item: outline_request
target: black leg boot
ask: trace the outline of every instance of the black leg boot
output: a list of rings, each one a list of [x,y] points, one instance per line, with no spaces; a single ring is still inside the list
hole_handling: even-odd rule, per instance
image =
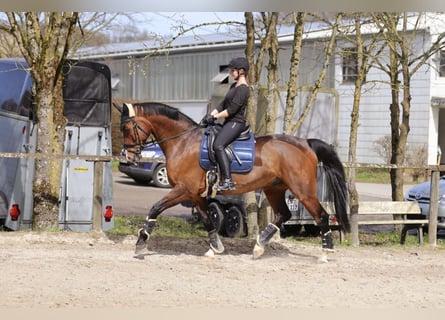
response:
[[[224,178],[219,184],[217,188],[218,191],[231,190],[235,189],[235,185],[231,177],[230,166],[230,162],[224,150],[216,149],[215,151],[215,155],[217,160],[219,164],[220,170]]]

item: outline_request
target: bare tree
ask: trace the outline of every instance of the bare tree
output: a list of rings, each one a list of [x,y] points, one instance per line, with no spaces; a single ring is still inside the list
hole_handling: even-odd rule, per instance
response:
[[[266,38],[265,45],[263,49],[268,51],[267,77],[266,100],[268,106],[264,115],[265,117],[265,134],[275,133],[275,127],[278,110],[279,102],[278,73],[278,39],[277,32],[278,12],[273,12],[269,13],[263,12],[262,17],[263,22],[266,29]]]
[[[298,12],[293,14],[295,26],[294,29],[294,38],[292,46],[291,65],[286,98],[286,106],[285,111],[283,128],[283,132],[288,133],[290,132],[291,122],[293,118],[295,107],[295,99],[298,93],[298,76],[301,59],[301,51],[302,47],[304,30],[305,20],[307,14],[303,12]]]
[[[5,12],[6,20],[0,22],[0,31],[13,37],[20,54],[26,60],[33,81],[32,88],[34,114],[38,123],[37,141],[36,152],[44,156],[36,158],[36,164],[33,190],[34,194],[34,227],[38,229],[57,227],[58,207],[58,195],[60,188],[60,179],[61,161],[47,156],[62,154],[66,120],[63,115],[62,74],[62,68],[66,58],[86,41],[97,36],[100,29],[103,33],[117,15],[97,12],[80,14],[76,12]]]
[[[392,100],[390,105],[391,123],[391,145],[392,149],[391,164],[401,166],[404,164],[407,141],[410,128],[411,92],[411,80],[413,76],[421,67],[427,63],[431,56],[445,47],[445,32],[442,32],[437,35],[431,45],[413,50],[414,46],[413,40],[421,27],[425,13],[395,13],[378,13],[372,14],[375,23],[383,35],[389,51],[389,64],[377,58],[377,65],[389,76]],[[395,168],[390,170],[392,190],[392,200],[403,200],[403,169]],[[400,101],[400,93],[402,93],[402,101]]]
[[[9,24],[3,24],[1,28],[13,35],[28,65],[33,80],[32,91],[34,99],[35,112],[38,122],[38,135],[36,152],[45,155],[62,154],[62,139],[65,121],[63,114],[62,79],[62,65],[69,51],[71,38],[79,18],[78,12],[58,12],[46,13],[28,12],[22,13],[6,12]],[[60,180],[61,161],[46,158],[36,159],[36,166],[33,190],[34,190],[34,226],[38,228],[47,226],[54,227],[57,222],[57,205]]]
[[[293,124],[289,126],[288,132],[295,132],[303,123],[305,119],[309,113],[316,99],[317,95],[326,76],[331,57],[332,57],[334,45],[336,42],[337,30],[340,22],[342,18],[342,14],[338,13],[333,24],[331,26],[331,34],[328,42],[326,48],[326,52],[324,62],[318,78],[315,82],[313,86],[304,108],[300,115],[299,119]],[[290,105],[285,106],[291,110],[286,112],[290,114],[289,119],[292,119],[295,112],[295,107]]]
[[[265,59],[269,54],[268,73],[267,77],[269,84],[267,90],[268,99],[273,105],[276,100],[276,95],[274,90],[277,90],[276,78],[278,54],[278,42],[276,29],[278,18],[278,13],[274,12],[271,13],[265,12],[260,13],[261,18],[256,21],[262,26],[257,28],[264,30],[264,36],[262,36],[263,32],[257,30],[254,16],[252,12],[245,12],[246,26],[246,56],[251,67],[249,71],[249,81],[253,89],[251,92],[247,114],[247,118],[256,133],[258,129],[257,124],[257,105],[259,93],[259,86]],[[248,233],[251,237],[256,237],[259,231],[259,226],[263,227],[267,222],[266,215],[263,213],[268,205],[266,201],[262,202],[260,210],[258,209],[254,191],[244,195],[243,200],[246,205]],[[255,41],[258,37],[261,43],[257,57],[255,58]],[[267,120],[271,111],[267,110],[262,116]],[[267,125],[262,131],[269,130]]]
[[[380,39],[378,36],[372,37],[364,37],[361,30],[363,24],[369,23],[366,16],[360,13],[354,13],[348,16],[352,19],[353,23],[345,27],[340,30],[340,36],[344,38],[347,43],[353,44],[355,50],[357,65],[357,75],[354,82],[354,95],[351,116],[348,156],[348,163],[356,163],[356,155],[361,96],[368,72],[372,66],[373,57],[379,55],[385,44],[379,44]],[[355,167],[349,167],[347,171],[348,181],[349,200],[352,232],[353,237],[358,235],[358,224],[353,222],[358,221],[358,206],[359,198],[355,182]],[[351,238],[352,245],[358,245],[360,239],[356,238]]]

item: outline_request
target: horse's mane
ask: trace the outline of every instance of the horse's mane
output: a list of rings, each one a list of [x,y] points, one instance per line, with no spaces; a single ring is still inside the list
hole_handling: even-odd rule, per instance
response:
[[[176,108],[163,103],[157,102],[141,102],[143,103],[138,103],[132,104],[136,107],[140,107],[144,115],[161,115],[169,118],[176,121],[182,119],[194,125],[198,124],[191,118],[180,111]]]

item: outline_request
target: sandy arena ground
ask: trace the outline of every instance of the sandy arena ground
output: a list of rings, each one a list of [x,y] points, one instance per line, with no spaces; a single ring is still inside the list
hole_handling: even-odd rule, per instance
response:
[[[337,248],[335,253],[329,256],[329,263],[318,262],[321,251],[320,247],[280,239],[269,244],[263,257],[257,260],[252,259],[253,240],[221,238],[227,251],[210,259],[202,256],[208,250],[207,239],[194,239],[190,240],[156,237],[150,239],[150,252],[141,259],[134,256],[135,235],[112,241],[102,233],[82,233],[64,232],[48,233],[26,232],[0,232],[0,267],[1,273],[0,308],[117,308],[145,308],[149,306],[164,308],[208,308],[212,306],[277,310],[284,308],[443,308],[445,281],[445,251],[427,246],[387,248],[366,246]]]

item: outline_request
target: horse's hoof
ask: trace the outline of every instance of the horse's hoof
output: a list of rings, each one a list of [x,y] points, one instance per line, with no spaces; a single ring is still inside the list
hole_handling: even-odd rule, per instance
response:
[[[135,255],[139,255],[147,252],[148,250],[147,246],[144,241],[143,243],[137,243],[136,246],[135,251]]]
[[[332,247],[332,249],[323,248],[322,251],[322,253],[319,259],[318,258],[318,262],[323,263],[328,263],[328,255],[334,253],[335,251]]]
[[[255,246],[253,250],[253,259],[256,259],[262,256],[264,252],[264,247],[262,247],[257,244],[255,244]]]
[[[327,254],[326,252],[322,252],[322,255],[318,258],[318,262],[321,263],[328,263],[328,259]]]
[[[210,248],[204,255],[204,257],[209,258],[214,258],[215,254],[213,250]]]
[[[335,253],[335,249],[333,248],[322,248],[322,251],[328,254],[333,253]]]

